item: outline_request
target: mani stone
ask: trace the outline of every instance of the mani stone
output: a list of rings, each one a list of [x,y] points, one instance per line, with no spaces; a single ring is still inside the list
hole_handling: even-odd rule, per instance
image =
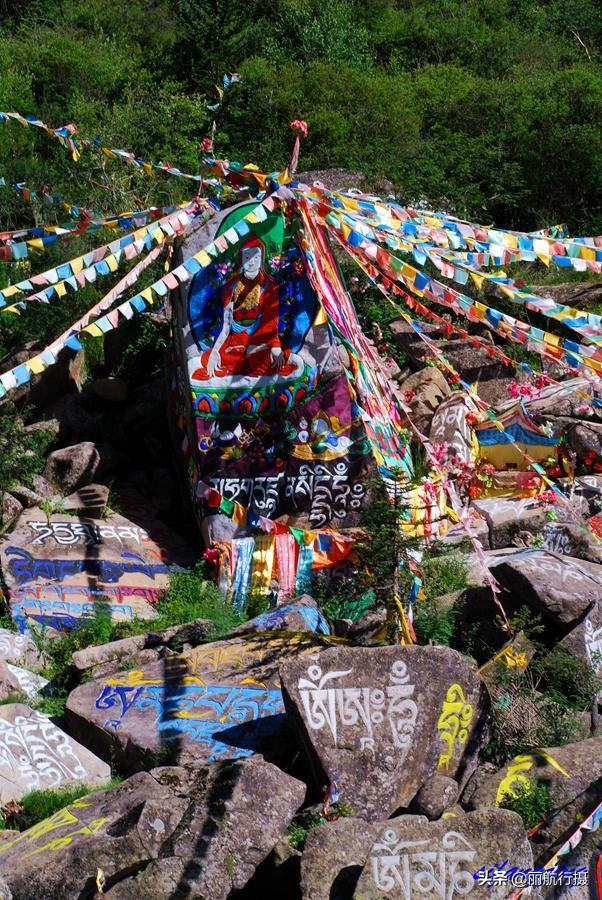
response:
[[[40,671],[46,665],[46,660],[43,654],[38,648],[28,632],[21,633],[8,630],[0,627],[0,661],[20,665],[34,671]]]
[[[385,646],[381,647],[339,647],[318,651],[283,663],[280,668],[285,705],[293,727],[312,764],[317,785],[336,783],[342,803],[350,804],[355,814],[369,821],[379,821],[400,808],[407,808],[423,783],[436,772],[450,776],[463,786],[474,769],[487,704],[485,687],[475,671],[458,652],[445,647]]]
[[[320,650],[322,638],[308,634],[276,634],[270,635],[247,635],[203,645],[179,655],[173,654],[136,670],[130,669],[80,685],[67,697],[66,716],[69,728],[76,738],[105,756],[118,759],[125,770],[132,771],[165,757],[183,762],[191,760],[202,763],[244,757],[259,752],[281,758],[292,752],[284,732],[284,710],[278,668],[283,660]]]
[[[23,695],[28,699],[35,699],[43,688],[49,683],[48,680],[25,669],[0,661],[0,697],[4,699],[12,695]]]
[[[291,602],[266,611],[244,623],[234,630],[233,634],[242,634],[256,632],[278,631],[309,632],[326,635],[331,634],[329,624],[312,597],[308,595],[302,595]]]
[[[63,787],[77,783],[95,786],[110,779],[110,767],[56,726],[47,715],[37,712],[22,704],[3,704],[0,708],[0,804],[5,804],[11,800],[19,799],[25,794],[33,790]]]
[[[595,563],[602,564],[602,546],[594,541],[588,530],[577,525],[562,523],[549,523],[542,531],[544,542],[541,548],[547,551]],[[583,500],[583,498],[573,498],[573,502],[579,499]]]
[[[590,667],[602,679],[602,600],[598,600],[584,620],[567,634],[560,642],[560,646]]]
[[[579,619],[602,594],[602,566],[540,550],[525,550],[505,557],[501,563],[491,567],[490,571],[498,582],[517,597],[544,612],[557,624],[563,626],[569,625]]]
[[[477,412],[477,408],[469,395],[464,392],[456,391],[439,406],[433,417],[430,429],[430,440],[435,445],[448,444],[448,458],[456,457],[463,462],[469,463],[473,462],[474,454],[473,432],[466,420],[467,414]]]
[[[222,900],[243,887],[276,843],[305,797],[305,785],[259,758],[202,768],[165,767],[138,773],[110,790],[88,794],[34,827],[0,843],[0,873],[18,900],[75,900],[96,895],[97,879],[104,880],[103,895],[113,900],[163,900],[168,897],[201,897],[207,900]]]
[[[7,587],[12,615],[20,625],[30,619],[59,631],[78,624],[82,618],[108,615],[116,622],[130,621],[135,617],[150,618],[154,615],[152,605],[169,584],[169,576],[177,567],[190,561],[187,549],[181,542],[134,523],[120,515],[114,514],[101,521],[59,514],[49,515],[34,507],[22,514],[0,549],[0,562]]]
[[[536,498],[530,497],[519,499],[509,499],[497,498],[485,498],[473,501],[471,507],[483,516],[489,529],[489,541],[492,549],[500,549],[511,546],[514,540],[520,531],[526,531],[538,534],[548,522],[544,510],[537,502]]]
[[[587,740],[555,748],[544,748],[520,755],[509,761],[503,768],[486,778],[477,788],[470,798],[469,804],[473,809],[484,806],[500,805],[505,796],[514,795],[537,780],[548,785],[551,812],[571,802],[602,776],[602,737],[594,737]]]
[[[421,817],[403,816],[386,821],[379,826],[354,894],[356,900],[381,900],[385,896],[395,900],[405,900],[413,896],[448,897],[470,893],[474,897],[501,898],[510,896],[516,889],[512,883],[491,887],[475,879],[475,873],[503,864],[505,860],[520,869],[530,868],[534,862],[521,818],[514,812],[491,809],[432,822]]]
[[[413,395],[406,401],[411,410],[410,414],[412,421],[421,432],[427,432],[437,409],[443,401],[451,394],[451,390],[443,374],[434,367],[426,367],[410,375],[400,383],[401,392],[411,391]]]

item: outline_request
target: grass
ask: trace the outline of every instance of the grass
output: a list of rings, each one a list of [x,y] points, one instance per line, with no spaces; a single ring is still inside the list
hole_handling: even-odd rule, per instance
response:
[[[5,807],[2,814],[2,827],[16,829],[22,831],[26,830],[50,817],[55,813],[73,803],[77,800],[93,792],[109,790],[117,785],[123,780],[119,777],[113,777],[101,786],[93,787],[83,784],[79,784],[56,789],[52,788],[30,791],[18,802],[14,802]]]

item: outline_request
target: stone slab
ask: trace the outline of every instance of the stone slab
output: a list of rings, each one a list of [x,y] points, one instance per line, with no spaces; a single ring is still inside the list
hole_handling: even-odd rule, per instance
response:
[[[81,618],[107,612],[116,622],[125,622],[135,617],[152,618],[152,605],[167,586],[170,573],[190,560],[190,552],[181,540],[162,531],[159,535],[115,513],[102,521],[57,514],[48,517],[37,507],[22,513],[7,540],[0,547],[0,562],[7,587],[12,615],[21,628],[28,618],[59,630],[75,625]]]
[[[465,783],[475,766],[481,732],[487,709],[486,689],[475,671],[458,652],[442,647],[394,646],[386,647],[338,647],[318,651],[282,664],[280,670],[285,704],[294,729],[313,766],[317,784],[336,782],[342,803],[350,804],[356,815],[377,822],[401,807],[406,809],[426,779],[437,771]]]
[[[179,761],[190,758],[204,762],[244,757],[260,751],[268,755],[286,753],[290,747],[284,736],[284,708],[280,686],[279,667],[282,661],[317,650],[325,640],[311,634],[286,634],[242,636],[201,646],[180,655],[173,654],[138,670],[128,670],[83,684],[68,696],[66,715],[70,730],[80,740],[108,757],[115,755],[126,769],[136,769],[163,753],[173,754]]]
[[[110,767],[56,726],[49,717],[22,704],[5,704],[0,707],[0,804],[17,799],[32,790],[63,787],[77,783],[93,786],[106,782],[111,776]]]

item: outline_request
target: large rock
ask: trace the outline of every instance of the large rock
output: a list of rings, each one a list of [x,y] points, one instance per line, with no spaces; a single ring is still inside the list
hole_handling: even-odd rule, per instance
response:
[[[101,784],[110,778],[110,767],[52,723],[50,718],[23,705],[24,704],[3,704],[0,708],[0,803],[5,804],[11,800],[18,799],[31,790],[63,787],[77,783],[93,786]]]
[[[119,760],[124,768],[134,770],[164,755],[183,761],[209,762],[247,756],[257,752],[272,754],[279,759],[286,758],[291,749],[284,737],[284,711],[278,669],[283,660],[319,650],[321,645],[319,637],[306,634],[242,636],[201,646],[181,655],[172,655],[137,670],[129,670],[81,685],[68,696],[66,714],[70,729],[79,740]]]
[[[485,498],[473,501],[471,505],[486,521],[489,531],[489,541],[491,549],[500,549],[511,546],[521,531],[527,531],[538,534],[548,521],[544,510],[534,497],[528,497],[519,499],[496,498]]]
[[[545,748],[517,756],[494,774],[484,779],[470,798],[470,808],[487,807],[500,804],[506,796],[514,795],[537,779],[548,786],[551,812],[571,802],[602,776],[602,737],[594,737],[587,740],[555,748]]]
[[[460,391],[455,392],[439,406],[433,417],[430,430],[430,441],[435,445],[447,444],[448,450],[448,458],[456,458],[464,462],[474,462],[474,449],[473,432],[467,421],[467,415],[478,412],[474,402],[467,393]]]
[[[52,452],[48,457],[44,471],[44,476],[66,494],[92,482],[98,470],[100,463],[100,455],[94,443],[86,441],[81,443]]]
[[[308,595],[303,595],[291,602],[266,611],[244,623],[234,630],[233,634],[241,634],[272,631],[291,631],[298,632],[307,631],[319,634],[330,635],[330,627],[328,621],[320,611],[314,599]]]
[[[355,648],[343,647],[331,648],[282,664],[280,669],[285,704],[293,725],[313,764],[318,784],[336,782],[342,802],[350,804],[356,815],[377,822],[398,809],[407,807],[426,779],[437,771],[456,779],[463,785],[475,766],[480,734],[486,709],[485,689],[476,672],[458,652],[443,647],[391,646]]]
[[[0,561],[13,616],[21,626],[28,618],[57,629],[70,627],[83,618],[105,613],[116,621],[129,621],[135,617],[150,618],[153,614],[152,605],[167,586],[170,572],[191,561],[192,555],[182,540],[161,530],[150,530],[115,513],[100,522],[61,514],[46,516],[40,509],[34,508],[22,514],[5,542],[0,547]],[[137,518],[136,523],[144,523],[144,518]]]
[[[1,509],[0,524],[6,528],[22,511],[24,507],[22,503],[14,496],[7,492],[2,492],[1,499]]]
[[[221,900],[243,887],[280,837],[305,796],[305,785],[258,758],[187,771],[175,766],[140,773],[108,791],[88,795],[29,830],[0,843],[0,872],[18,900],[71,900],[94,895],[98,879],[104,879],[103,893],[113,900],[163,900],[167,897],[194,897]]]
[[[426,367],[401,381],[400,388],[401,392],[409,392],[406,401],[411,409],[411,420],[423,433],[429,430],[435,412],[442,402],[451,394],[451,390],[443,374],[436,367]]]
[[[602,594],[602,566],[541,550],[525,550],[505,557],[501,562],[491,567],[491,572],[502,586],[525,602],[544,612],[557,624],[569,625],[579,619]]]
[[[459,786],[455,780],[443,775],[435,774],[425,781],[414,800],[415,810],[418,814],[426,816],[430,820],[440,818],[446,810],[450,808],[456,803],[459,793]]]
[[[602,600],[598,600],[594,605],[583,621],[570,631],[560,642],[560,646],[587,665],[602,679]]]
[[[22,666],[33,671],[41,671],[47,663],[46,657],[38,647],[29,632],[17,633],[4,628],[0,628],[0,661],[6,662]]]
[[[191,649],[204,641],[212,632],[215,624],[210,620],[199,619],[184,624],[172,627],[161,632],[150,632],[125,638],[100,645],[91,645],[72,654],[72,664],[78,672],[90,674],[95,678],[102,677],[117,670],[126,663],[130,669],[134,662],[136,669],[148,661],[154,661],[165,655],[171,650],[182,652]]]
[[[532,855],[520,816],[508,811],[486,810],[432,823],[421,817],[405,816],[385,822],[380,826],[357,885],[355,896],[364,900],[382,900],[383,896],[405,900],[412,896],[451,897],[455,894],[471,893],[473,897],[503,898],[509,896],[516,890],[510,883],[492,887],[478,882],[473,876],[481,869],[489,869],[510,859],[511,865],[522,869],[532,867]]]

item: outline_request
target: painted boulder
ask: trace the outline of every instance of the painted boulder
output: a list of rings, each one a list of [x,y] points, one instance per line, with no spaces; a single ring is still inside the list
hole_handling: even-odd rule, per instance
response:
[[[282,661],[318,650],[322,645],[319,636],[288,633],[284,635],[247,635],[203,645],[181,655],[172,655],[139,669],[131,669],[86,683],[75,689],[68,697],[66,715],[72,733],[87,744],[119,759],[125,768],[136,769],[150,761],[163,758],[208,762],[248,756],[258,751],[279,758],[288,754],[289,746],[284,737],[284,710],[278,669]]]
[[[163,531],[156,538],[152,531],[115,513],[102,521],[59,514],[48,516],[37,507],[23,513],[0,550],[2,571],[8,590],[11,613],[21,628],[28,619],[58,629],[69,628],[82,619],[103,613],[120,623],[136,617],[152,618],[152,605],[167,586],[170,573],[190,560],[190,553],[183,543],[171,537],[167,542]]]
[[[243,887],[285,830],[287,825],[304,798],[305,785],[259,758],[204,768],[166,767],[136,774],[112,789],[83,797],[31,828],[0,841],[0,873],[17,899],[22,900],[68,900],[104,893],[116,900],[140,898],[159,900],[168,897],[203,897],[209,900],[223,900]]]
[[[93,786],[106,782],[111,776],[110,767],[56,726],[47,715],[37,712],[22,704],[5,704],[0,707],[0,803],[4,804],[34,790],[50,788],[61,788],[78,783]]]
[[[315,240],[316,253],[307,252],[277,193],[270,211],[261,210],[262,218],[252,216],[256,201],[236,205],[189,234],[182,247],[181,261],[196,253],[212,241],[225,253],[180,287],[173,300],[175,341],[173,399],[199,520],[207,541],[229,541],[254,535],[248,517],[231,518],[212,503],[207,484],[218,491],[227,503],[238,503],[254,517],[287,518],[287,523],[320,530],[332,522],[337,528],[356,524],[374,464],[411,474],[411,457],[399,415],[392,402],[387,371],[375,350],[368,345],[327,244],[307,226],[304,241]],[[356,388],[348,347],[360,343],[363,356],[362,382]],[[316,255],[333,263],[318,270]]]
[[[308,595],[304,595],[289,603],[278,606],[263,613],[244,623],[235,630],[234,634],[242,634],[254,632],[281,631],[290,631],[299,632],[306,631],[326,635],[331,633],[328,621],[319,609],[313,598]]]
[[[511,881],[486,883],[488,872],[508,861],[511,868],[526,869],[532,867],[532,853],[520,817],[511,811],[486,810],[429,822],[421,817],[405,816],[383,823],[369,851],[367,860],[358,881],[355,896],[364,900],[380,900],[384,896],[400,900],[416,895],[448,897],[470,893],[474,897],[498,899],[511,896],[517,890]]]
[[[437,772],[455,779],[463,785],[474,769],[487,704],[486,691],[475,669],[457,652],[443,647],[393,646],[389,647],[339,647],[318,651],[282,663],[280,671],[286,707],[297,734],[314,766],[317,784],[336,783],[342,802],[350,804],[357,815],[370,821],[379,821],[398,809],[407,807],[427,778]]]

